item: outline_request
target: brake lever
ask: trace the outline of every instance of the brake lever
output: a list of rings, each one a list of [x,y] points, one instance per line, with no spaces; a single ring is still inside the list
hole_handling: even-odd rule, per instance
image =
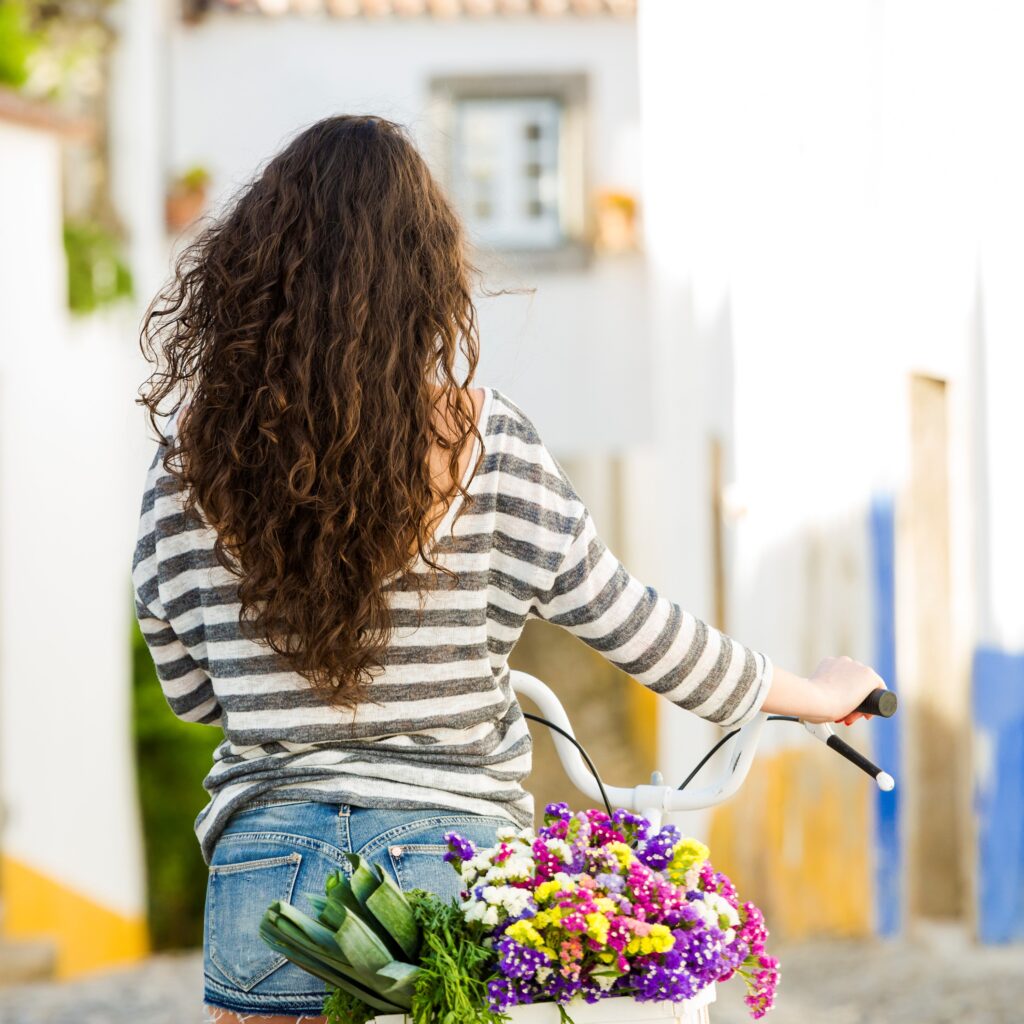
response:
[[[895,786],[895,782],[892,776],[882,770],[862,754],[839,737],[830,723],[812,723],[801,720],[801,723],[810,734],[827,745],[873,778],[881,790],[887,792],[893,790]]]

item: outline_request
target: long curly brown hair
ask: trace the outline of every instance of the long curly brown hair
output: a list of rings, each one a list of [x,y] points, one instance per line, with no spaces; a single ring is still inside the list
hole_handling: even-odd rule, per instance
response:
[[[156,367],[139,392],[153,427],[167,446],[162,463],[184,489],[185,512],[216,530],[215,558],[239,580],[240,615],[249,637],[266,643],[335,706],[351,708],[367,697],[367,686],[381,664],[392,631],[385,584],[406,576],[419,557],[434,570],[445,571],[430,552],[431,529],[461,492],[460,516],[471,504],[458,471],[463,450],[479,433],[469,392],[478,360],[479,340],[471,284],[474,273],[459,219],[401,125],[373,116],[334,116],[314,123],[271,159],[218,220],[207,226],[177,259],[173,277],[148,308],[139,340],[144,354]],[[446,454],[450,486],[446,492],[432,480],[428,455],[435,445]],[[156,420],[185,406],[174,438],[164,437]],[[170,395],[177,400],[162,414],[157,407]]]

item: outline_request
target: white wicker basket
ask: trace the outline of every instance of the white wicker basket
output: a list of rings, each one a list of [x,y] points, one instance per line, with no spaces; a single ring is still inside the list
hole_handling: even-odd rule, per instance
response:
[[[660,1024],[708,1024],[709,1018],[708,1006],[716,999],[715,985],[711,984],[699,992],[693,999],[680,1002],[638,1002],[628,997],[613,997],[590,1003],[580,999],[566,1005],[566,1009],[575,1024]],[[553,1003],[537,1003],[513,1008],[509,1012],[513,1024],[559,1024],[560,1018],[557,1006]],[[376,1024],[407,1024],[409,1019],[404,1013],[375,1017]]]

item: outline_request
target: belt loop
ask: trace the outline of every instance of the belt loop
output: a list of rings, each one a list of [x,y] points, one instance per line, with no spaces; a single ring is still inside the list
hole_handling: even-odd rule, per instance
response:
[[[336,804],[338,808],[337,842],[338,847],[344,851],[352,851],[351,821],[350,817],[351,805],[347,803]],[[353,868],[346,858],[342,858],[342,870],[347,874],[351,874]]]

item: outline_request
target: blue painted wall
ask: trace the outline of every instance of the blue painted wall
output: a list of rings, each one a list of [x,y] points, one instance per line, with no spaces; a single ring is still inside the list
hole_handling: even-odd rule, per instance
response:
[[[903,868],[900,823],[901,749],[901,718],[898,712],[891,720],[874,719],[872,724],[873,760],[896,779],[896,788],[888,793],[877,790],[875,800],[875,918],[878,934],[889,937],[899,933],[902,922],[902,874]],[[895,599],[895,531],[894,502],[892,494],[880,494],[872,500],[869,517],[875,644],[873,666],[890,689],[896,689]]]
[[[978,912],[979,936],[983,942],[1002,943],[1024,939],[1024,653],[1012,654],[983,646],[976,651],[973,661],[972,699],[974,720],[979,742],[988,748],[986,776],[976,781],[975,804],[978,819]]]

